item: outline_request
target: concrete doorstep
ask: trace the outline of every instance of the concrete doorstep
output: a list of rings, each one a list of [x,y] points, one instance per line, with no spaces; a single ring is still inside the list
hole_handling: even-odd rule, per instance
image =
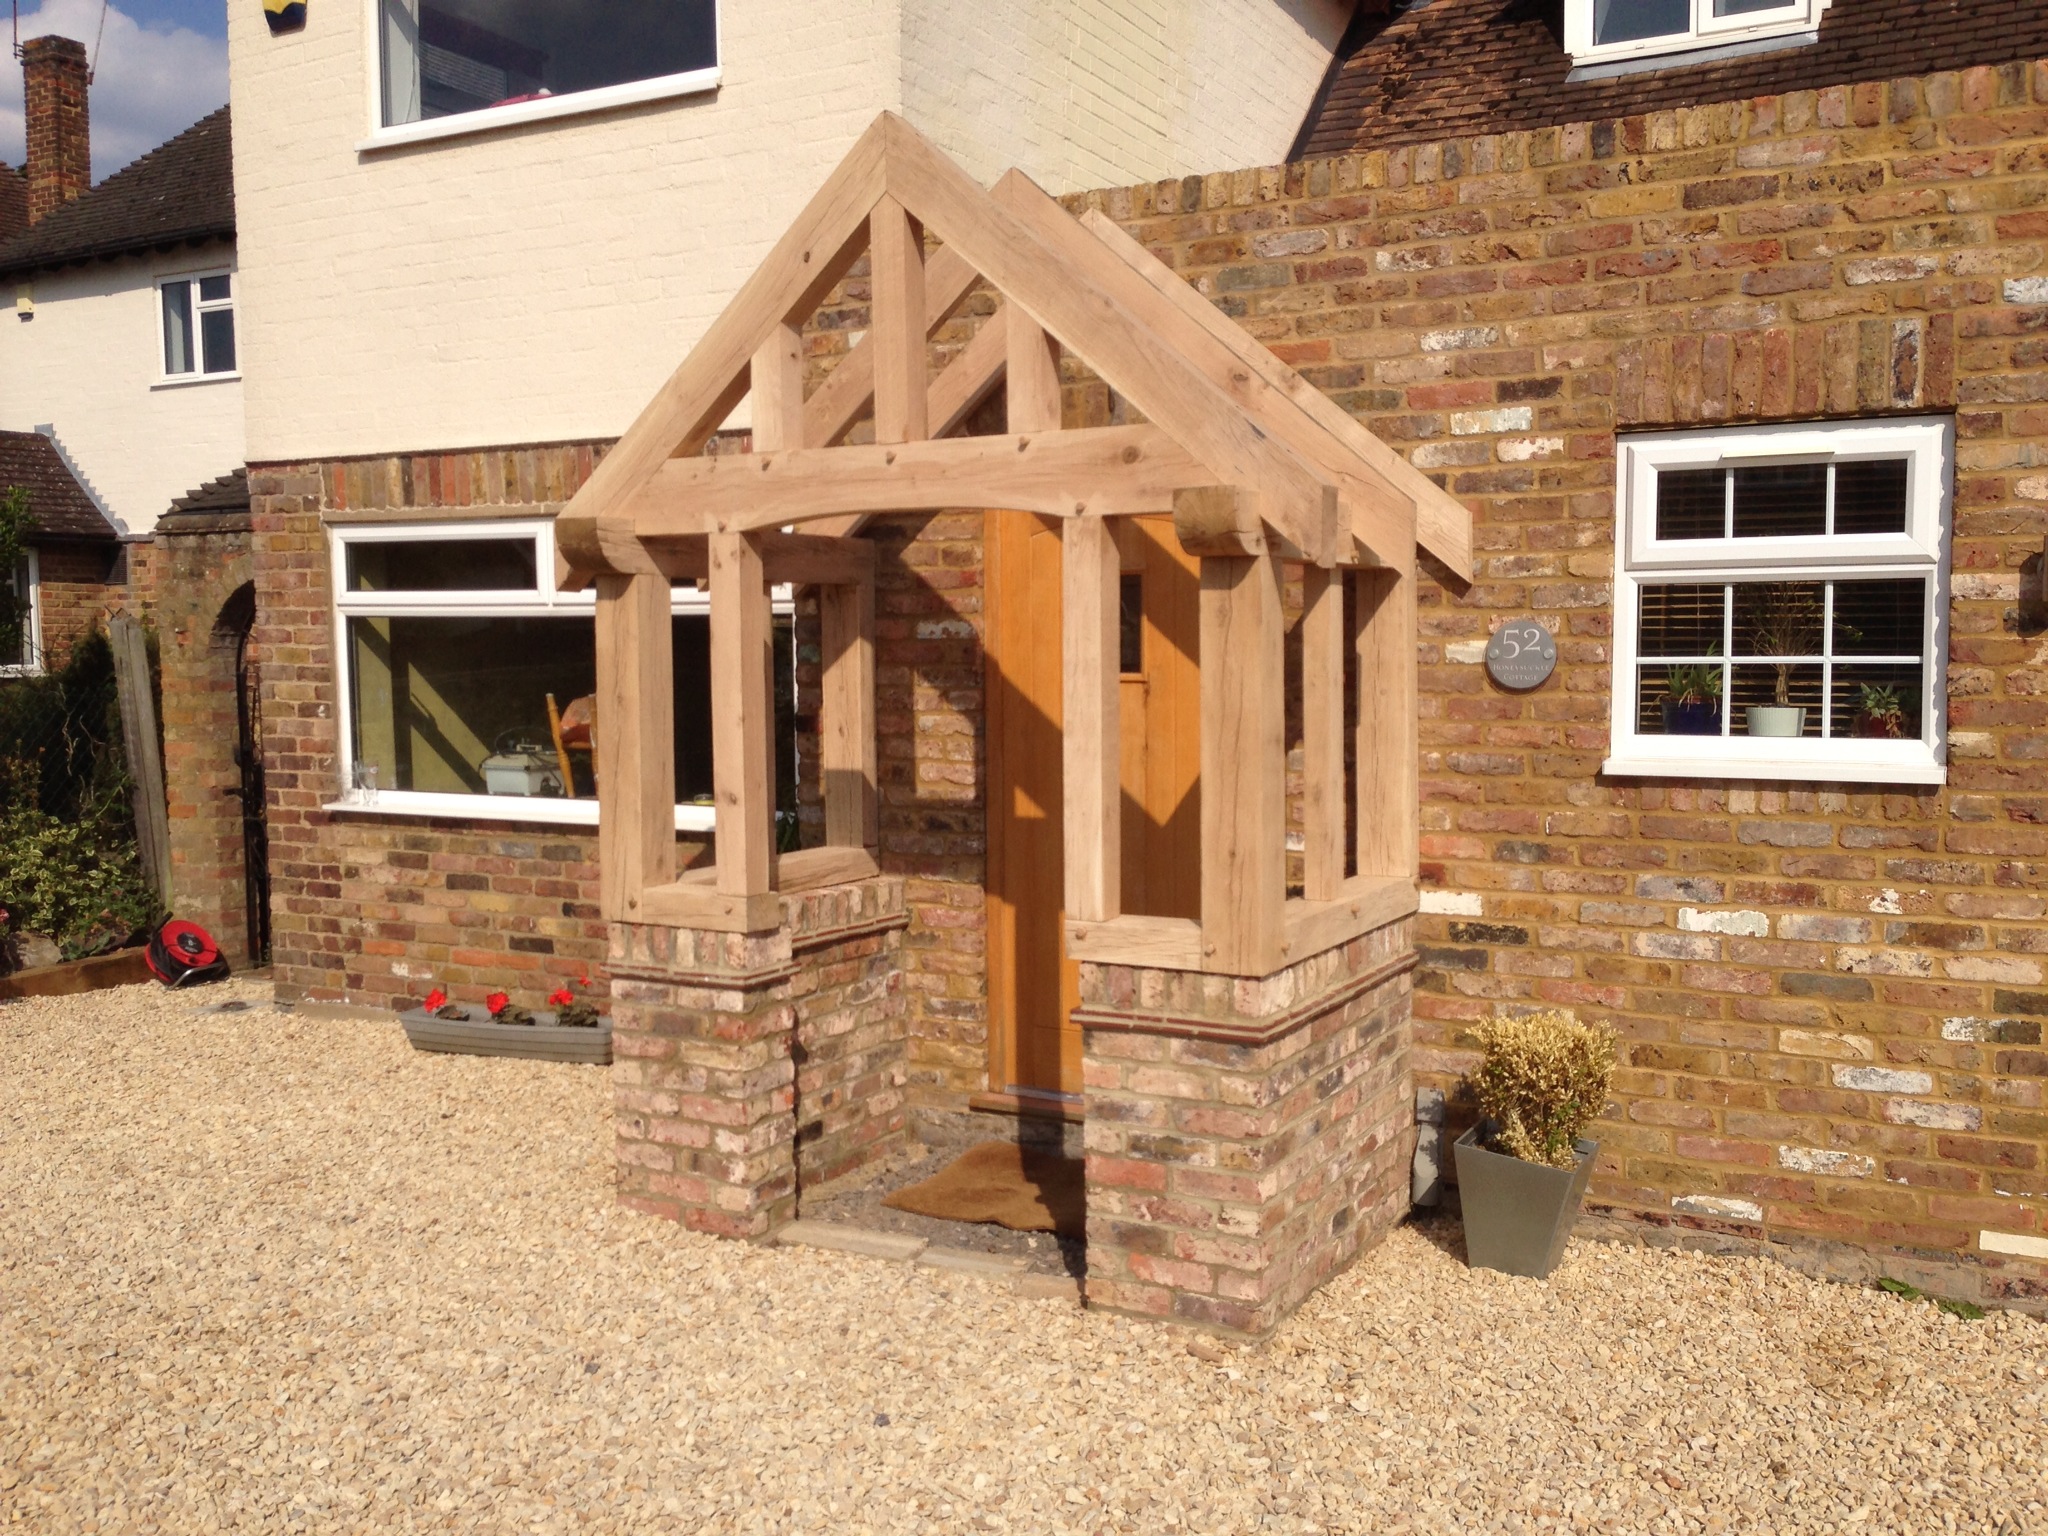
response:
[[[974,1276],[995,1281],[1007,1281],[1014,1292],[1029,1299],[1059,1300],[1078,1305],[1081,1298],[1079,1285],[1069,1277],[1027,1272],[1028,1260],[929,1244],[925,1238],[879,1231],[838,1223],[798,1220],[777,1229],[772,1239],[779,1244],[815,1248]]]

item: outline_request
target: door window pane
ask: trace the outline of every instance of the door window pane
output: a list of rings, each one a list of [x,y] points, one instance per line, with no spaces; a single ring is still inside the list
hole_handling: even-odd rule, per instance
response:
[[[381,0],[386,125],[437,118],[530,99],[650,79],[712,67],[717,61],[714,0]]]
[[[410,540],[398,542],[352,542],[347,547],[347,586],[349,591],[536,591],[538,573],[535,539],[526,537],[511,539]]]
[[[164,351],[164,371],[167,376],[194,372],[194,364],[191,286],[188,281],[165,283],[161,288],[163,313]]]

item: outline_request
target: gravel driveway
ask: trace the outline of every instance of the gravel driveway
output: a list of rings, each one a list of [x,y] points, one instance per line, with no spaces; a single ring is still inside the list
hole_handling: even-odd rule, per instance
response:
[[[827,1253],[719,1243],[610,1206],[608,1076],[600,1069],[412,1055],[396,1024],[332,1023],[276,1011],[259,985],[235,982],[195,997],[142,988],[0,1009],[0,1531],[1185,1531],[2016,1532],[2048,1536],[2048,1326],[2004,1315],[1973,1323],[1873,1292],[1813,1282],[1771,1265],[1578,1244],[1549,1285],[1464,1270],[1454,1227],[1406,1228],[1321,1293],[1267,1346],[1241,1350],[996,1289],[985,1281]],[[244,1013],[197,1013],[230,997],[255,1004]]]

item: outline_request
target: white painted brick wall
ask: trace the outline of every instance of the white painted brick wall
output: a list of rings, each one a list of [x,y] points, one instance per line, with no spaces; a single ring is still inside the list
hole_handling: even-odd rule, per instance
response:
[[[312,5],[304,31],[272,38],[255,6],[229,9],[240,242],[247,289],[244,357],[250,458],[265,461],[611,436],[630,423],[877,111],[900,110],[985,182],[1016,163],[1054,192],[1273,162],[1282,158],[1325,69],[1343,19],[1334,0],[1004,0],[966,7],[946,0],[728,0],[721,15],[723,82],[715,93],[399,150],[357,151],[369,128],[369,32],[363,3]]]
[[[0,429],[25,432],[45,422],[125,531],[147,532],[176,497],[243,464],[243,385],[231,379],[155,389],[161,377],[155,276],[234,266],[233,247],[222,245],[157,257],[110,262],[39,276],[31,282],[35,318],[24,323],[11,313],[0,314]],[[0,297],[13,301],[16,287],[9,283]]]

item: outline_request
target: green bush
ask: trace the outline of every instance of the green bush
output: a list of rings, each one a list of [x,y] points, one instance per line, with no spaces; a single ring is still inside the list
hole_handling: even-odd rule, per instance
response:
[[[0,936],[29,930],[50,935],[69,959],[116,947],[159,917],[159,902],[141,870],[132,821],[130,786],[120,740],[118,700],[110,645],[97,633],[78,643],[63,669],[48,675],[0,682],[0,909]]]
[[[68,960],[115,948],[152,924],[159,914],[158,899],[143,873],[124,807],[95,806],[84,819],[62,820],[36,808],[17,805],[0,812],[0,904],[8,931],[26,930],[50,934]]]

